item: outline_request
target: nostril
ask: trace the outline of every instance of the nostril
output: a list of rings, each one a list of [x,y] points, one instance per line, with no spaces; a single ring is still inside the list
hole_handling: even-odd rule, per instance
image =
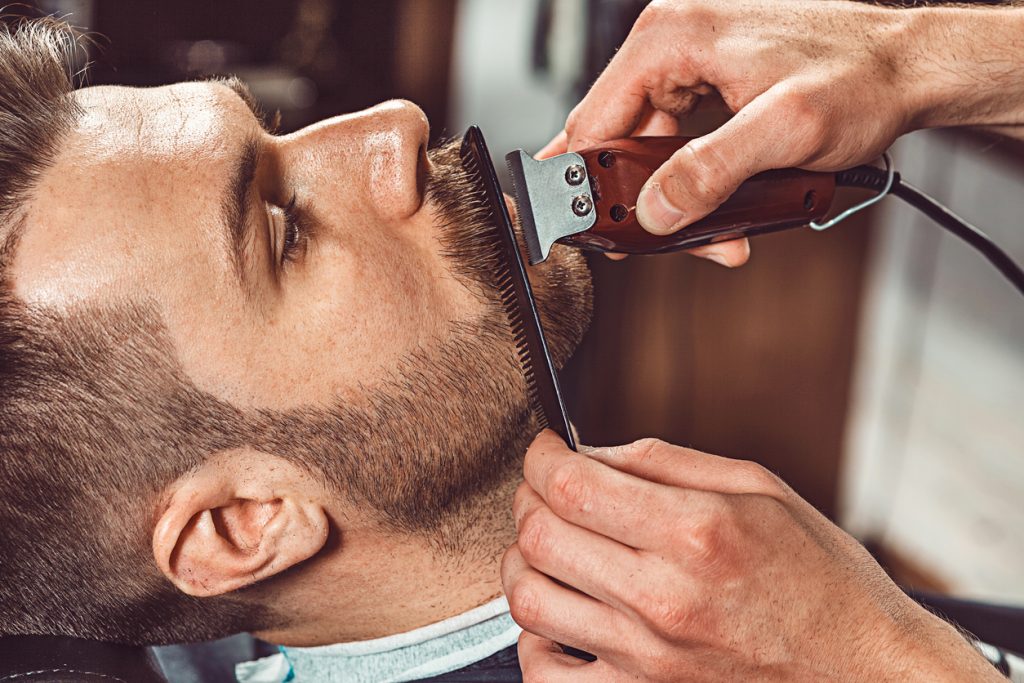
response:
[[[424,207],[424,192],[429,191],[431,166],[427,152],[429,141],[429,126],[423,112],[412,103],[401,100],[393,100],[371,108],[365,116],[366,128],[362,138],[368,157],[362,165],[368,169],[367,183],[377,212],[383,218],[402,220],[410,217]]]
[[[430,164],[427,149],[427,144],[423,141],[419,146],[417,152],[416,179],[417,192],[421,203],[424,200],[430,173]]]

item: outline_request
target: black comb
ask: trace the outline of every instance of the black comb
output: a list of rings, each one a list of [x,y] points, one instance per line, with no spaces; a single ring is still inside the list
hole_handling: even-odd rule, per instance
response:
[[[492,242],[497,269],[494,280],[513,333],[520,363],[526,380],[530,405],[542,428],[550,428],[561,436],[572,450],[577,450],[560,390],[556,373],[548,349],[530,284],[527,278],[509,214],[483,135],[478,127],[470,126],[463,139],[460,154],[464,168],[474,176],[490,211],[490,226],[494,233]]]

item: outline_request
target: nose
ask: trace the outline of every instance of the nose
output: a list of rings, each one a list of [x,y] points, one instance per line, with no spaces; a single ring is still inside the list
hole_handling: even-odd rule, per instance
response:
[[[423,180],[426,170],[426,152],[429,136],[429,123],[423,111],[413,103],[403,100],[391,100],[359,112],[327,119],[288,136],[287,145],[302,154],[302,165],[312,182],[316,182],[320,190],[331,191],[323,183],[335,182],[338,199],[358,193],[380,219],[402,219],[413,215],[423,204]]]

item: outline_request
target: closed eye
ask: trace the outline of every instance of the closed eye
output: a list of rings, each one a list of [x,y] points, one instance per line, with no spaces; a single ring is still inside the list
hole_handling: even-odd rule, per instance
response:
[[[284,233],[282,238],[281,257],[282,265],[293,261],[299,254],[304,242],[301,217],[297,209],[297,194],[293,194],[292,198],[282,210],[284,221]]]

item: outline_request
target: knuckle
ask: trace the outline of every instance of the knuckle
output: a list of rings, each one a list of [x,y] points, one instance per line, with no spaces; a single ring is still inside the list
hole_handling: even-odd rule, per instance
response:
[[[548,503],[556,511],[575,510],[584,511],[588,509],[590,496],[584,465],[580,460],[571,460],[557,466],[550,475]]]
[[[691,557],[705,562],[709,562],[721,554],[724,548],[725,529],[731,523],[730,508],[724,501],[710,504],[705,512],[694,520],[685,530],[681,541],[688,549]]]
[[[785,496],[788,488],[780,478],[760,464],[752,461],[736,461],[735,466],[736,470],[735,479],[743,483],[744,487],[748,492],[778,498]]]
[[[566,119],[565,130],[567,134],[571,138],[577,132],[580,125],[580,120],[582,117],[582,102],[572,109]]]
[[[686,2],[679,2],[679,0],[653,0],[647,4],[640,16],[645,25],[660,26],[669,18],[675,18],[682,23],[687,23],[694,18],[705,14],[712,8],[701,0],[690,0]]]
[[[652,597],[650,601],[638,611],[642,618],[661,636],[670,640],[684,640],[688,630],[688,626],[691,621],[689,608],[680,600]]]
[[[536,509],[527,513],[522,519],[517,544],[522,554],[528,561],[549,555],[554,546],[548,514],[544,509]]]
[[[651,0],[634,23],[632,31],[640,33],[656,32],[669,33],[673,40],[678,40],[680,44],[697,45],[707,42],[710,30],[720,15],[718,7],[713,3],[702,0],[690,0],[683,2],[676,0]],[[649,50],[649,43],[643,40],[642,47]]]
[[[765,497],[758,500],[757,516],[761,519],[766,520],[769,524],[789,526],[792,522],[792,516],[789,507],[779,499],[774,497]]]
[[[813,116],[814,112],[814,108],[808,92],[805,88],[786,83],[784,90],[781,94],[781,103],[787,115],[798,118],[802,120]]]
[[[670,446],[666,442],[656,438],[644,438],[633,443],[627,454],[628,460],[638,463],[650,462],[661,451]]]
[[[815,90],[799,87],[789,89],[782,97],[782,113],[788,120],[793,122],[794,128],[803,132],[803,138],[811,145],[817,146],[827,135],[828,123],[823,104],[823,99]]]
[[[532,488],[525,481],[517,487],[513,497],[513,512],[516,517],[526,512],[526,507],[527,503],[531,497]]]
[[[663,0],[653,0],[644,9],[634,23],[634,28],[641,31],[644,31],[662,24],[664,20],[665,15],[668,10],[667,3]]]
[[[692,555],[702,559],[709,559],[718,554],[721,544],[721,532],[719,524],[715,521],[706,520],[693,526],[687,538]]]
[[[514,584],[514,575],[513,571],[517,561],[517,557],[521,552],[515,544],[506,550],[502,557],[500,568],[500,574],[504,583]]]
[[[717,206],[730,191],[730,169],[728,163],[714,145],[708,144],[699,137],[685,146],[679,151],[681,166],[686,169],[685,177],[681,176],[676,179],[684,187],[685,191],[704,206]]]
[[[515,585],[507,595],[511,616],[520,626],[527,630],[535,629],[541,624],[542,614],[542,602],[538,588],[531,579],[524,579]]]

